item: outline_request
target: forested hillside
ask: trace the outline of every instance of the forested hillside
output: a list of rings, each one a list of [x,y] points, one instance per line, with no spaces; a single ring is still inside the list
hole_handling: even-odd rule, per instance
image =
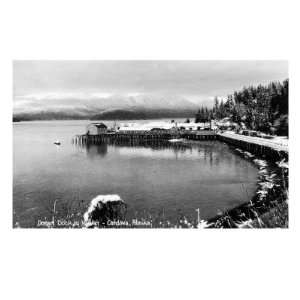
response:
[[[211,110],[204,106],[199,110],[196,116],[196,123],[206,119],[221,119],[226,117],[230,117],[232,121],[241,124],[243,123],[247,128],[272,134],[283,135],[288,135],[288,98],[289,82],[287,78],[282,83],[278,82],[272,82],[266,86],[260,85],[246,87],[239,91],[236,91],[232,94],[227,96],[228,99],[219,101],[217,97],[215,99],[214,106]]]

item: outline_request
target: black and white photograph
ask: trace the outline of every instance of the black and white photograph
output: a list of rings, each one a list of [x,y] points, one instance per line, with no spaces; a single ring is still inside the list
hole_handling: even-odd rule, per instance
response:
[[[190,299],[243,300],[264,299],[268,300],[299,299],[298,277],[300,248],[299,237],[300,229],[298,175],[300,168],[299,145],[300,78],[299,7],[297,1],[181,0],[89,0],[81,1],[51,0],[1,1],[0,8],[1,52],[0,56],[1,118],[1,153],[0,266],[0,299],[41,300],[111,299],[121,300]]]
[[[203,61],[138,61],[13,61],[13,228],[20,228],[228,228],[288,228],[288,112],[289,82],[287,61]]]

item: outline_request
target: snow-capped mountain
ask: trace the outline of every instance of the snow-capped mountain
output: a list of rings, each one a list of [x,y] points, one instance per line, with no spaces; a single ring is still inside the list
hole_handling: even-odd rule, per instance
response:
[[[25,114],[54,113],[83,116],[89,116],[109,114],[115,111],[143,112],[143,113],[159,111],[172,112],[190,111],[193,112],[197,111],[198,106],[192,102],[182,97],[174,96],[141,95],[130,96],[112,95],[107,97],[91,96],[87,98],[70,96],[61,97],[48,95],[42,98],[28,96],[28,97],[14,102],[14,115]]]

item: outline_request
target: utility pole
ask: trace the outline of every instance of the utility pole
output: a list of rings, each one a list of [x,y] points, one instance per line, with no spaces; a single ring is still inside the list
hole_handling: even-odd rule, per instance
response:
[[[197,225],[199,225],[201,220],[200,217],[200,209],[198,208],[196,209],[197,213]]]
[[[53,219],[52,217],[53,227],[55,225],[55,221],[56,207],[56,203],[58,200],[57,198],[54,202],[53,209]]]

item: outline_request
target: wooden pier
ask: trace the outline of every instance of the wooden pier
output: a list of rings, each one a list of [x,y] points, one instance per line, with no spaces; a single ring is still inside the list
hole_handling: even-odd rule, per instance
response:
[[[177,132],[175,131],[157,132],[153,131],[132,131],[124,132],[118,131],[120,132],[106,133],[102,133],[98,135],[78,135],[74,137],[73,141],[78,144],[93,143],[99,143],[111,141],[125,141],[142,140],[146,141],[149,140],[166,141],[174,139],[204,140],[213,140],[217,139],[216,133],[212,131],[204,131],[200,132],[192,131]]]
[[[247,136],[231,133],[217,133],[213,131],[173,131],[170,130],[166,131],[130,131],[106,132],[96,135],[78,135],[74,137],[73,142],[77,144],[98,144],[102,143],[117,144],[121,143],[136,144],[141,144],[149,142],[154,143],[152,142],[158,143],[163,141],[165,143],[173,139],[182,139],[198,141],[205,140],[219,140],[254,154],[261,157],[265,157],[274,161],[284,158],[288,159],[288,147],[286,142],[286,144],[258,137]]]
[[[285,143],[270,139],[266,139],[259,137],[246,136],[238,134],[230,133],[218,133],[218,140],[222,141],[235,146],[236,147],[247,151],[258,156],[265,157],[274,161],[277,161],[284,158],[288,160],[288,146],[287,142]]]

